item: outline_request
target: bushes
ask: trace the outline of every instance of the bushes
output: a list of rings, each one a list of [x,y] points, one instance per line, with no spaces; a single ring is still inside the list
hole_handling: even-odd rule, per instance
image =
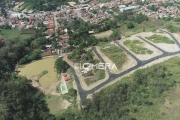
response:
[[[132,22],[128,22],[127,24],[127,28],[132,29],[130,28],[134,28],[134,24]]]
[[[77,90],[76,90],[72,88],[71,87],[68,91],[68,95],[69,95],[73,97],[77,96]]]
[[[19,64],[25,64],[30,62],[34,60],[38,60],[42,58],[40,50],[39,52],[33,51],[35,52],[32,52],[26,55],[21,59],[20,58]]]

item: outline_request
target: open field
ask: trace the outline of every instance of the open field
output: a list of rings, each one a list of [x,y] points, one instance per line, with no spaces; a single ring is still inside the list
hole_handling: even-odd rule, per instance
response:
[[[113,31],[111,30],[109,30],[107,31],[95,34],[93,35],[97,38],[105,38],[103,37],[109,38]]]
[[[84,79],[84,81],[88,86],[93,83],[98,81],[99,80],[103,80],[105,77],[105,70],[99,69],[97,69],[93,76],[88,77]]]
[[[19,75],[26,76],[28,78],[30,78],[34,76],[38,76],[40,74],[45,70],[49,71],[48,72],[48,73],[42,76],[39,80],[40,85],[42,86],[46,86],[50,84],[51,83],[56,80],[57,76],[57,74],[54,68],[54,64],[55,60],[54,58],[47,58],[40,60],[32,62],[32,63],[25,65],[17,69],[20,71],[19,74]]]
[[[149,36],[151,37],[147,37],[145,38],[153,42],[154,43],[161,43],[174,44],[174,41],[167,37],[159,35],[153,34],[155,35]]]
[[[51,114],[55,114],[59,112],[64,109],[65,105],[66,104],[62,104],[63,101],[62,96],[47,95],[46,98],[47,96],[46,101],[48,105],[49,110],[50,108],[50,112]]]
[[[120,48],[114,45],[114,46],[107,48],[103,49],[103,48],[100,49],[101,51],[102,52],[115,64],[118,69],[120,69],[127,60],[127,57],[124,51]]]
[[[151,54],[154,52],[144,47],[144,43],[138,40],[127,40],[124,42],[122,43],[127,46],[130,50],[137,54]]]
[[[134,23],[134,25],[135,27],[131,29],[128,29],[126,24],[121,24],[120,27],[120,31],[122,35],[126,37],[130,37],[132,35],[142,32],[148,32],[152,31],[150,32],[155,31],[159,28],[155,27],[149,27],[149,26],[144,24],[140,24]]]
[[[36,32],[33,30],[22,30],[24,31],[18,30],[4,29],[2,29],[0,33],[1,36],[3,36],[4,40],[15,39],[23,39],[21,40],[26,39],[32,37],[34,36],[32,35]]]

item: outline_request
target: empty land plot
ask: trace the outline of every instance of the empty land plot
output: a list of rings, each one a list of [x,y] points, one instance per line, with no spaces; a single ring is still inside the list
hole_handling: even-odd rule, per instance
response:
[[[4,29],[2,29],[0,33],[0,36],[3,36],[4,40],[20,39],[22,39],[22,40],[30,38],[34,36],[35,32],[35,30],[22,30],[24,31],[18,30]]]
[[[101,51],[102,52],[115,64],[118,69],[120,69],[127,60],[127,57],[124,51],[120,48],[116,46],[113,46],[108,48],[102,49],[103,48],[100,49]]]
[[[144,47],[144,43],[142,41],[136,40],[126,40],[126,41],[122,43],[126,46],[132,51],[137,54],[151,54],[154,52]]]
[[[99,69],[97,69],[94,73],[94,75],[84,79],[84,82],[88,85],[92,84],[93,83],[98,81],[99,80],[103,80],[105,77],[105,70]]]
[[[34,76],[39,76],[39,73],[40,75],[43,71],[47,70],[45,71],[48,71],[48,73],[43,75],[43,76],[40,77],[39,81],[40,85],[44,87],[45,86],[47,86],[53,82],[57,79],[57,74],[54,68],[54,64],[55,60],[54,58],[48,58],[40,60],[39,60],[23,66],[23,67],[18,68],[18,70],[19,72],[20,70],[19,75],[26,76],[28,78],[30,78]]]
[[[104,37],[109,38],[111,36],[112,32],[112,30],[109,30],[107,31],[95,34],[93,35],[97,38],[106,38]]]
[[[145,38],[153,42],[154,43],[161,43],[174,44],[174,41],[169,38],[164,36],[158,35],[154,34],[156,35],[149,36],[151,37],[147,37]]]

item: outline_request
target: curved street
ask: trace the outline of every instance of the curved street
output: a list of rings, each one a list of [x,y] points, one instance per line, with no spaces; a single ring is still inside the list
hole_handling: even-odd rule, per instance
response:
[[[85,100],[88,95],[93,93],[98,90],[102,88],[106,85],[114,81],[122,76],[127,74],[151,62],[161,58],[169,56],[176,55],[180,53],[180,50],[176,52],[167,52],[158,47],[145,39],[140,36],[138,36],[139,38],[148,44],[149,44],[159,50],[162,51],[163,54],[160,55],[147,60],[140,60],[127,49],[121,45],[118,41],[115,41],[116,44],[123,49],[123,50],[137,61],[137,65],[126,70],[118,74],[113,74],[108,72],[109,74],[109,79],[107,79],[107,80],[88,91],[84,90],[83,89],[77,76],[75,71],[71,66],[70,69],[72,72],[74,76],[75,82],[76,82],[78,91],[81,101]],[[97,51],[95,47],[92,48],[94,52],[98,57],[102,63],[105,63],[104,59],[101,56]],[[174,41],[176,45],[180,48],[180,44],[179,43],[176,39],[172,34],[165,31],[162,32],[164,32],[170,35],[170,36]],[[108,69],[107,69],[108,71],[110,70]]]

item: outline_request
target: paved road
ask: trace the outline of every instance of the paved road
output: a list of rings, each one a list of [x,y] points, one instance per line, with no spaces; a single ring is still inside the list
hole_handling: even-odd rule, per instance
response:
[[[180,49],[180,44],[176,38],[170,33],[164,30],[159,30],[162,32],[164,32],[168,34],[173,40]]]
[[[102,88],[106,85],[110,83],[124,75],[128,74],[128,73],[141,67],[142,66],[143,66],[151,62],[164,57],[180,54],[180,51],[174,52],[167,52],[158,47],[151,43],[139,36],[140,38],[149,44],[162,51],[163,53],[163,54],[152,58],[147,60],[142,61],[140,60],[135,56],[128,50],[119,43],[120,42],[115,41],[115,43],[125,51],[132,57],[137,61],[137,65],[130,68],[118,74],[109,74],[109,79],[98,85],[92,89],[87,91],[82,89],[82,87],[78,78],[76,74],[75,75],[75,71],[71,66],[70,68],[74,76],[76,84],[77,84],[78,92],[80,96],[81,100],[81,101],[85,100],[88,95],[93,93],[97,90],[101,89]],[[104,60],[97,51],[95,47],[93,47],[93,50],[103,64],[104,63],[106,62]],[[172,39],[175,39],[175,41],[177,41],[176,39],[173,35]],[[179,46],[178,42],[177,45]]]

